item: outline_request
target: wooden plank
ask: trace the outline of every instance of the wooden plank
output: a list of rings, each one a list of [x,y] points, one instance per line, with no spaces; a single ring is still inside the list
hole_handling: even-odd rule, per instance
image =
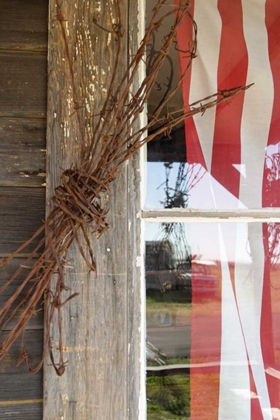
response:
[[[112,186],[108,197],[103,197],[110,211],[111,229],[97,241],[93,236],[92,240],[97,262],[97,273],[90,273],[75,245],[70,250],[69,257],[72,268],[68,266],[65,283],[73,290],[81,293],[78,297],[69,301],[63,308],[63,337],[65,349],[65,359],[69,361],[64,376],[58,377],[47,359],[45,364],[44,377],[44,420],[52,420],[56,418],[87,420],[99,419],[114,420],[127,420],[128,410],[127,391],[128,387],[127,292],[127,177],[125,166],[120,173],[117,180]],[[76,113],[73,104],[73,90],[71,74],[68,67],[64,64],[65,50],[60,24],[53,17],[57,15],[56,0],[50,0],[48,107],[47,130],[47,202],[52,195],[55,187],[60,181],[61,168],[68,168],[71,164],[78,165],[81,161],[83,143],[81,137],[87,139],[91,137],[93,127],[91,115],[97,114],[104,96],[112,67],[114,44],[112,35],[93,24],[93,16],[97,20],[98,24],[109,29],[112,24],[111,17],[114,1],[106,0],[100,3],[78,1],[62,3],[62,13],[69,51],[69,57],[77,57],[71,64],[73,72],[79,108]],[[57,325],[53,323],[51,334],[55,349],[58,338]],[[120,0],[122,22],[126,22],[126,1]],[[124,49],[120,62],[126,62],[127,53]],[[83,123],[79,128],[78,116]],[[118,80],[123,69],[116,75]],[[95,91],[94,99],[90,94]],[[83,60],[77,58],[83,55]]]
[[[41,225],[44,218],[45,210],[45,188],[20,188],[14,187],[10,188],[6,187],[0,187],[0,254],[7,254],[13,252],[24,242],[30,238]],[[34,247],[28,246],[23,252],[29,252]]]
[[[0,186],[16,186],[39,187],[45,184],[45,173],[46,169],[45,154],[46,121],[42,119],[10,118],[1,117],[0,120],[0,158],[1,162],[0,171]]]
[[[1,0],[0,5],[0,49],[19,49],[39,51],[47,51],[47,26],[48,0]]]
[[[20,265],[22,265],[26,267],[19,277],[11,284],[4,291],[0,296],[0,309],[4,303],[11,297],[17,288],[22,282],[27,272],[28,274],[29,268],[26,268],[32,266],[32,262],[29,263],[29,266],[27,266],[24,259],[16,258],[11,261],[4,267],[0,269],[0,288],[9,280]],[[43,305],[41,308],[42,310],[32,317],[27,325],[26,329],[43,329]],[[22,312],[20,310],[16,317],[15,317],[6,325],[5,330],[10,330],[15,323]],[[28,288],[27,286],[20,294],[17,300],[17,304],[24,297]],[[0,369],[1,371],[1,364]]]
[[[41,118],[46,116],[46,88],[47,62],[45,53],[10,52],[0,51],[0,59],[1,63],[0,70],[0,93],[1,97],[0,106],[0,116],[29,117]]]
[[[0,380],[0,401],[13,400],[18,400],[37,398],[42,398],[42,385],[39,381],[43,372],[32,375],[29,373],[25,363],[19,364],[20,357],[22,352],[21,340],[17,340],[13,345],[7,355],[1,360],[0,369],[1,379],[4,374],[9,375],[13,377],[18,376],[28,378],[27,376],[34,377],[34,381],[38,382],[37,387],[40,389],[34,391],[33,395],[31,388],[26,395],[23,389],[21,392],[19,385],[14,384],[15,389],[18,388],[15,394],[12,391],[10,395],[5,395],[4,390],[5,386],[4,381]],[[30,367],[34,367],[37,366],[41,359],[43,348],[43,329],[39,330],[26,330],[24,336],[24,349],[28,352],[30,359]],[[1,332],[1,337],[4,339],[8,332]]]
[[[42,399],[38,399],[36,400],[30,400],[20,401],[20,403],[6,404],[0,404],[0,416],[1,420],[42,420],[43,408]]]
[[[32,375],[28,372],[24,373],[11,374],[10,372],[6,373],[1,373],[1,381],[0,390],[1,398],[5,401],[13,400],[34,399],[42,399],[42,385],[43,379],[42,370],[36,374]]]
[[[0,373],[1,377],[0,386],[0,419],[14,419],[27,420],[31,419],[38,420],[42,419],[42,394],[43,372],[42,370],[37,373],[32,375],[29,373],[25,364],[18,365],[19,360],[22,350],[20,340],[18,340],[11,348],[9,353],[1,360],[0,367]],[[24,349],[28,352],[30,359],[31,367],[37,366],[41,358],[43,345],[43,330],[26,330],[24,337],[25,346]],[[7,333],[1,333],[1,338],[4,338]]]

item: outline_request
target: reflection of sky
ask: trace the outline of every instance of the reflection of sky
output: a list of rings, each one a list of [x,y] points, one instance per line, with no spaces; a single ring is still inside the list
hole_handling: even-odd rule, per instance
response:
[[[199,256],[203,260],[224,260],[221,257],[219,235],[218,227],[219,223],[200,223],[194,222],[196,223],[184,223],[185,238],[191,249],[191,253]],[[226,260],[244,263],[251,263],[249,242],[248,239],[248,223],[224,223],[220,224],[224,243],[226,250]],[[155,240],[159,241],[164,235],[163,229],[161,224],[148,222],[150,223],[146,223],[145,236],[145,240],[150,241]],[[236,251],[236,244],[237,224],[239,229],[238,254]],[[169,241],[174,242],[174,236],[171,236]],[[180,248],[180,244],[176,243],[176,248]]]
[[[187,207],[198,209],[244,209],[247,207],[235,197],[214,178],[210,174],[206,172],[195,186],[189,190],[189,195]],[[217,241],[218,236],[217,231],[218,223],[191,223],[185,225],[185,236],[193,254],[201,255],[201,259],[212,260],[220,260],[220,245]],[[163,203],[166,197],[165,190],[166,169],[163,162],[147,162],[146,184],[145,189],[147,191],[146,195],[145,208],[157,209],[164,207]],[[236,252],[236,239],[237,223],[221,223],[222,231],[227,251],[227,261],[236,261],[237,257],[241,263],[250,263],[251,259],[249,255],[248,224],[244,223],[239,223],[239,247],[241,243],[242,252]],[[161,225],[156,223],[147,223],[146,234],[146,240],[159,240],[164,235]],[[169,186],[174,189],[178,173],[179,163],[173,163],[173,167],[169,175]],[[271,145],[266,148],[266,156],[271,158],[279,154],[279,144],[275,145]],[[238,165],[241,176],[246,178],[246,169],[245,165]],[[201,170],[201,166],[197,164],[196,174]],[[267,165],[272,165],[272,160],[268,160]],[[180,248],[180,244],[176,245]]]
[[[188,207],[198,209],[246,209],[247,206],[230,193],[228,190],[207,172],[202,177],[201,174],[205,171],[199,163],[189,175],[189,192]],[[146,167],[146,192],[146,197],[145,208],[163,208],[163,202],[165,198],[165,183],[166,175],[164,162],[147,162]],[[278,169],[279,163],[277,157],[279,154],[279,144],[274,145],[270,145],[266,147],[266,155],[269,159],[266,160],[266,165],[272,169],[273,163]],[[179,163],[174,162],[169,177],[169,185],[174,188],[178,172]],[[234,165],[241,175],[241,180],[245,181],[247,173],[247,169],[245,164]],[[199,174],[199,182],[191,189],[195,174]],[[252,190],[260,187],[257,185],[251,185]],[[274,176],[279,176],[280,170]],[[259,168],[260,172],[264,168]]]
[[[198,209],[243,209],[247,207],[244,204],[234,196],[207,172],[202,176],[203,169],[200,164],[197,164],[196,173],[200,173],[199,180],[194,187],[190,189],[189,194],[188,207]],[[147,162],[147,173],[146,198],[145,207],[154,209],[159,208],[163,208],[163,202],[165,198],[165,184],[164,184],[166,177],[164,162]],[[179,165],[179,163],[174,163],[173,168],[170,172],[169,185],[174,188],[177,176]],[[192,179],[196,175],[192,172]],[[193,182],[190,182],[190,187],[192,187]]]

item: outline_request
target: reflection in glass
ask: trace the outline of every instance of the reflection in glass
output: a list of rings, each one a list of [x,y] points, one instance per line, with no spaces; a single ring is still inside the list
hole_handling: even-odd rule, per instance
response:
[[[170,105],[170,111],[181,109],[183,103],[187,113],[192,107],[192,103],[206,96],[238,86],[244,86],[254,83],[248,90],[229,101],[207,110],[202,116],[198,114],[186,120],[184,125],[173,130],[168,137],[158,138],[148,146],[147,169],[148,186],[146,208],[186,207],[200,209],[247,209],[269,207],[280,207],[279,181],[280,177],[280,111],[279,100],[280,86],[279,79],[280,57],[279,24],[279,1],[267,1],[264,11],[261,1],[254,1],[254,15],[250,0],[245,2],[235,1],[207,2],[207,7],[204,0],[196,0],[191,3],[190,10],[198,27],[198,42],[197,57],[193,60],[191,69],[182,83],[181,88]],[[171,51],[151,94],[148,106],[148,116],[152,117],[154,111],[163,99],[166,92],[177,80],[181,72],[186,68],[189,58],[184,52],[193,38],[192,22],[186,17],[179,29],[176,41],[176,48]],[[169,185],[175,190],[180,168],[179,163],[186,163],[187,182],[181,185],[180,194],[185,200],[172,200],[166,203],[165,183],[167,178],[165,167],[173,165],[173,169],[169,176]],[[152,40],[147,54],[151,56],[157,54],[164,29],[162,27],[157,38]],[[147,14],[156,2],[149,1]],[[196,181],[193,186],[193,176],[200,173]]]
[[[265,418],[271,419],[280,407],[279,395],[280,361],[280,225],[276,223],[263,224],[259,223],[194,223],[190,224],[174,223],[157,224],[147,223],[146,228],[147,375],[148,420],[160,419],[237,420]]]
[[[237,165],[242,176],[237,184],[248,192],[241,197],[239,188],[237,195],[232,192],[226,184],[231,176],[224,170],[224,183],[208,172],[202,164],[186,162],[186,156],[185,135],[181,128],[171,133],[170,139],[161,139],[148,144],[147,179],[147,190],[145,208],[185,208],[208,209],[240,209],[264,207],[280,207],[279,189],[280,175],[280,144],[267,146],[264,157],[264,169],[257,167],[263,175],[261,184],[249,183],[246,179],[246,166]],[[258,191],[262,205],[257,204],[253,205],[252,195]],[[248,204],[251,199],[252,205]]]

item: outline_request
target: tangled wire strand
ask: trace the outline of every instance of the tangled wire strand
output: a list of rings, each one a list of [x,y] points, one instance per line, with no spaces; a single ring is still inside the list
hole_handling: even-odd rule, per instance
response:
[[[64,374],[66,363],[63,357],[62,328],[62,308],[71,299],[75,298],[78,293],[71,293],[66,300],[62,301],[62,291],[70,291],[65,283],[65,268],[69,248],[73,242],[77,243],[81,254],[90,270],[97,270],[90,238],[86,230],[87,226],[91,225],[91,232],[99,236],[110,227],[106,219],[107,211],[102,204],[102,194],[109,190],[110,184],[115,178],[121,165],[130,158],[146,143],[163,133],[167,135],[177,125],[184,120],[230,99],[249,87],[239,87],[216,93],[194,103],[190,107],[163,114],[166,106],[180,86],[197,52],[197,26],[189,12],[189,1],[181,0],[175,5],[159,0],[154,8],[144,36],[136,53],[132,58],[119,84],[115,86],[117,70],[123,67],[120,56],[124,36],[119,1],[114,0],[116,22],[109,31],[113,32],[116,39],[115,60],[107,96],[99,113],[98,122],[83,162],[80,167],[66,169],[61,176],[61,185],[56,188],[53,200],[53,208],[44,223],[32,237],[1,263],[2,268],[25,248],[37,241],[25,264],[33,266],[14,293],[4,304],[0,311],[0,331],[12,319],[16,319],[14,326],[1,343],[0,352],[0,360],[5,356],[16,339],[23,335],[27,322],[42,306],[42,299],[45,306],[45,341],[41,360],[38,366],[31,368],[28,362],[28,356],[23,350],[22,357],[31,373],[35,373],[42,367],[45,357],[49,353],[54,369],[59,376]],[[189,60],[176,85],[165,97],[145,126],[135,129],[139,115],[145,111],[145,106],[170,47],[176,39],[177,30],[186,16],[193,24],[193,39],[185,53]],[[136,91],[132,93],[146,53],[146,48],[154,35],[168,17],[172,17],[174,21],[169,31],[163,38],[161,48],[150,64],[146,74]],[[74,97],[75,93],[74,77],[69,56],[65,26],[62,9],[57,3],[57,16],[65,46],[65,51],[72,80]],[[55,362],[51,346],[50,329],[55,313],[59,334],[59,361]],[[22,264],[0,290],[1,295],[22,273],[24,268]],[[27,291],[18,304],[18,298],[27,287]],[[83,248],[81,237],[85,240],[87,250]],[[146,134],[151,128],[155,128],[151,134]]]

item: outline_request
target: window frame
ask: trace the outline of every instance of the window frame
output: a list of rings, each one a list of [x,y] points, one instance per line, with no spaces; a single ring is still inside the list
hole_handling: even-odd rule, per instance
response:
[[[152,223],[156,224],[163,223],[182,223],[184,222],[189,224],[198,223],[275,223],[280,223],[280,207],[270,207],[239,209],[216,209],[174,208],[170,209],[158,208],[150,208],[145,206],[146,178],[146,170],[145,166],[147,162],[147,151],[145,146],[139,153],[139,159],[138,163],[141,176],[140,186],[141,196],[141,238],[140,238],[142,254],[142,264],[145,268],[145,237],[144,239],[146,223]],[[146,320],[146,303],[141,305],[142,314],[142,318],[145,318],[142,323],[142,328],[145,323],[145,334],[147,333]],[[143,404],[145,407],[146,412],[139,414],[139,420],[147,420],[147,414],[146,401]],[[146,294],[145,281],[145,272],[144,279],[141,271],[141,277],[139,280],[144,283],[145,292]],[[146,360],[141,362],[141,367],[147,367]],[[146,397],[146,382],[145,388],[142,392]],[[141,343],[146,348],[146,341]],[[144,9],[143,1],[139,0]],[[140,39],[144,32],[140,32]],[[147,0],[144,0],[145,5]],[[145,12],[144,17],[145,20]]]

